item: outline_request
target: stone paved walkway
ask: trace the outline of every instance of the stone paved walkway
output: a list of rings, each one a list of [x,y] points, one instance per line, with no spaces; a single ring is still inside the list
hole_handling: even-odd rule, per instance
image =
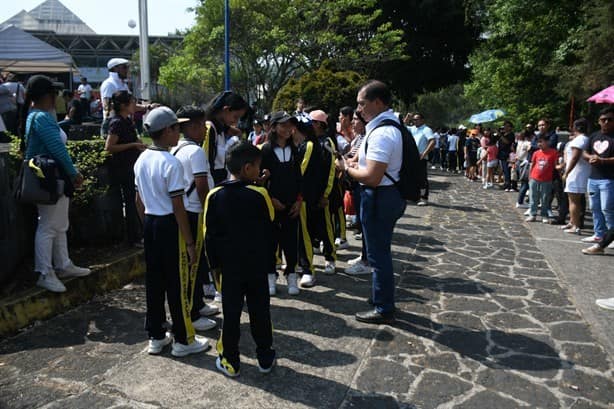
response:
[[[205,408],[212,407],[243,408],[595,408],[614,407],[613,362],[575,306],[569,290],[543,254],[518,211],[501,211],[508,204],[498,192],[484,191],[460,177],[434,175],[432,205],[424,208],[410,207],[395,232],[393,251],[397,276],[398,322],[392,326],[371,326],[354,321],[352,313],[366,308],[370,285],[369,276],[318,275],[320,285],[295,297],[287,296],[285,284],[279,284],[280,295],[274,299],[272,311],[279,366],[267,377],[258,373],[247,322],[242,327],[242,375],[234,381],[225,378],[214,370],[214,352],[176,360],[167,352],[157,358],[146,354],[143,328],[144,290],[141,282],[99,298],[68,313],[38,325],[0,344],[0,408]],[[354,242],[350,251],[340,252],[341,262],[355,256],[359,243]],[[217,330],[204,333],[217,338]],[[609,258],[591,262],[607,264]]]

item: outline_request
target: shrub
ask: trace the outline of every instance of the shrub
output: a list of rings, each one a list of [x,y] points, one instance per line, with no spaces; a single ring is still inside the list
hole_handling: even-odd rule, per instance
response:
[[[336,116],[340,108],[347,105],[352,106],[356,106],[356,96],[360,86],[366,81],[359,73],[352,71],[334,71],[323,64],[319,69],[305,74],[298,79],[292,79],[281,88],[276,97],[273,103],[273,111],[284,110],[291,112],[295,110],[295,105],[297,98],[302,97],[305,101],[306,106],[308,106],[323,110],[331,115]]]

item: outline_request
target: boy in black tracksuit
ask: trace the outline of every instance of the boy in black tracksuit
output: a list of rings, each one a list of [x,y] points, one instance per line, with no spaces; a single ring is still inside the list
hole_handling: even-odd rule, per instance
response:
[[[240,318],[245,298],[248,306],[252,336],[257,346],[256,350],[260,371],[264,373],[270,372],[275,362],[275,352],[272,348],[272,325],[270,319],[270,298],[268,290],[267,276],[273,255],[273,221],[275,213],[267,190],[252,183],[258,179],[260,172],[261,152],[251,144],[244,142],[233,146],[227,154],[226,161],[228,169],[232,175],[230,179],[211,191],[206,199],[205,210],[205,232],[206,252],[211,268],[220,274],[224,318],[222,333],[217,343],[218,356],[216,363],[218,370],[231,377],[238,376],[240,369],[240,361],[238,345],[240,334]]]
[[[319,198],[317,205],[308,207],[308,219],[309,229],[313,239],[322,240],[325,263],[324,273],[329,274],[335,274],[336,251],[335,251],[333,222],[330,210],[330,197],[333,190],[334,182],[336,174],[335,161],[336,144],[327,134],[327,120],[328,116],[321,110],[311,111],[310,115],[320,146],[321,160],[320,162],[322,171],[318,190]]]

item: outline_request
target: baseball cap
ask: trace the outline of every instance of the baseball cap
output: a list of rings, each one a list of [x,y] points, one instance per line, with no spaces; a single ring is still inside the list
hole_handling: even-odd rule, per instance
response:
[[[327,123],[328,117],[328,116],[324,111],[320,110],[315,110],[309,113],[309,115],[311,120],[313,121],[317,121],[325,123]]]
[[[296,118],[290,115],[285,111],[280,111],[272,113],[270,121],[272,123],[270,124],[283,123],[290,121],[294,123],[295,124],[298,122]]]
[[[128,64],[130,64],[130,61],[126,59],[122,58],[111,58],[107,63],[107,67],[109,70],[119,65]]]
[[[146,117],[144,121],[144,125],[148,132],[155,132],[176,124],[188,121],[190,120],[187,118],[177,118],[177,115],[169,108],[165,106],[161,106],[153,109]]]
[[[193,105],[184,105],[177,110],[176,115],[179,118],[186,118],[189,120],[202,119],[206,116],[204,110],[197,106]]]
[[[55,82],[50,78],[44,75],[35,75],[30,77],[26,85],[26,92],[30,97],[34,97],[43,96],[50,93],[54,94],[59,90],[64,88],[63,83]]]

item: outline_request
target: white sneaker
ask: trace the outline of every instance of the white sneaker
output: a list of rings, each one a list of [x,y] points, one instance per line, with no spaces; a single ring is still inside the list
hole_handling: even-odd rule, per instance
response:
[[[319,248],[319,252],[321,252],[318,254],[324,254],[324,242],[320,242]]]
[[[421,199],[423,200],[418,201],[417,206],[427,206],[428,202],[426,199]]]
[[[597,305],[602,308],[610,310],[614,310],[614,298],[609,298],[605,299],[597,299],[596,302]]]
[[[351,266],[350,266],[345,269],[345,273],[351,275],[360,275],[371,274],[372,271],[370,267],[362,263],[357,263]]]
[[[338,238],[335,240],[335,244],[338,250],[341,250],[349,248],[349,243],[345,240]]]
[[[291,295],[298,295],[300,291],[298,287],[297,282],[298,278],[296,273],[291,273],[286,277],[288,294]]]
[[[228,362],[224,361],[224,363],[223,364],[219,355],[216,360],[216,368],[225,375],[229,377],[236,377],[240,375],[240,370],[237,370],[231,366]]]
[[[362,257],[363,256],[359,256],[353,259],[350,259],[347,263],[349,266],[354,265],[358,263],[362,263],[363,262]]]
[[[525,222],[535,222],[536,220],[536,216],[528,216],[525,220]]]
[[[610,243],[607,247],[609,249],[614,249],[614,242]]]
[[[358,233],[354,234],[354,239],[360,241],[362,241],[363,237],[363,234],[361,233]]]
[[[547,217],[542,217],[542,223],[544,224],[548,224],[550,223],[550,219]]]
[[[487,188],[488,190],[488,185],[485,184],[481,187],[486,190]]]
[[[155,355],[160,354],[165,346],[169,345],[173,340],[171,332],[166,332],[165,337],[158,340],[154,339],[150,339],[147,350],[148,354]]]
[[[335,274],[335,262],[325,261],[325,264],[324,273],[330,275]]]
[[[527,215],[530,215],[530,208],[526,208],[528,209],[522,214],[529,216]]]
[[[222,294],[217,291],[215,291],[214,301],[220,303],[222,303]]]
[[[195,330],[200,331],[206,331],[214,328],[217,326],[217,322],[214,320],[205,317],[201,317],[197,320],[192,322],[192,324]]]
[[[315,285],[315,281],[316,281],[314,276],[310,274],[303,274],[300,280],[300,286],[306,288],[312,287]]]
[[[268,274],[268,280],[269,292],[270,296],[272,296],[276,294],[276,287],[277,275],[273,274]]]
[[[528,209],[529,207],[529,205],[527,204],[521,203],[523,204],[517,203],[516,204],[516,208]]]
[[[218,306],[211,304],[205,304],[199,311],[200,315],[206,317],[210,316],[215,315],[220,311]]]
[[[313,253],[316,254],[322,254],[323,252],[324,251],[320,249],[324,247],[321,245],[317,247],[313,247]]]
[[[176,342],[173,343],[172,347],[171,354],[176,357],[182,357],[191,354],[199,353],[207,350],[210,348],[209,341],[203,337],[195,336],[195,341],[187,345]]]
[[[592,235],[592,236],[581,239],[582,242],[589,243],[600,243],[602,239],[602,238]]]
[[[46,274],[40,274],[39,278],[36,285],[40,287],[48,290],[52,292],[61,293],[66,291],[66,287],[64,285],[57,277],[54,272],[50,272]]]
[[[85,268],[76,266],[72,263],[71,265],[64,269],[60,270],[58,270],[58,277],[62,278],[71,277],[79,277],[86,276],[90,274],[91,274],[91,270],[89,268]]]

